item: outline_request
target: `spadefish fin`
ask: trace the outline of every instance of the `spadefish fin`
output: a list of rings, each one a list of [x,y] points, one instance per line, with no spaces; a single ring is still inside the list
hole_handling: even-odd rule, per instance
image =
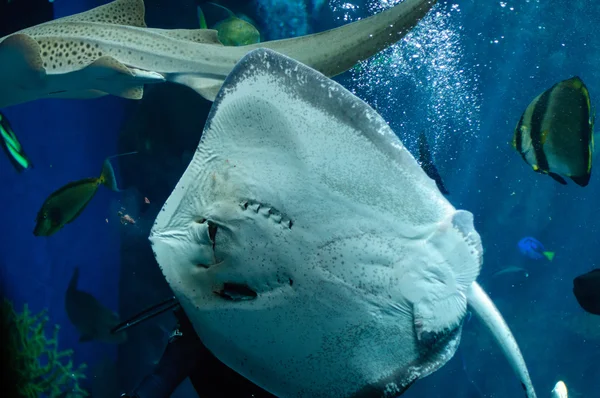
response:
[[[567,185],[567,184],[566,180],[557,174],[552,172],[549,172],[548,175],[556,181],[563,185]]]
[[[584,187],[588,185],[591,175],[592,174],[587,174],[583,176],[571,176],[570,179],[576,183],[578,185],[582,187]]]

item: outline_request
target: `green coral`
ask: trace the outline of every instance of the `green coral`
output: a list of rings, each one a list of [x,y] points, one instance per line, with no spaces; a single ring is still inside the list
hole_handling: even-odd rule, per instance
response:
[[[60,397],[67,397],[71,398],[88,396],[87,392],[79,387],[79,380],[85,378],[84,371],[87,365],[83,364],[74,369],[71,358],[73,350],[58,351],[58,338],[59,326],[55,325],[52,338],[47,337],[44,329],[48,319],[45,309],[37,314],[32,314],[25,303],[22,314],[17,313],[9,300],[4,299],[1,305],[1,312],[6,330],[5,349],[9,359],[10,372],[15,379],[16,389],[19,396],[30,398],[36,398],[43,395],[51,398]]]

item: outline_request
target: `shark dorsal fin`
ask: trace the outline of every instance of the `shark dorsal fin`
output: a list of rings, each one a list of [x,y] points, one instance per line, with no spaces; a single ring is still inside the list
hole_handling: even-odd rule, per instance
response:
[[[213,44],[221,46],[223,45],[218,38],[218,31],[211,29],[175,29],[171,30],[159,29],[155,29],[155,31],[165,36],[182,40],[190,41],[198,43],[207,44]]]
[[[50,23],[67,22],[91,22],[104,23],[142,27],[146,27],[145,18],[145,8],[143,0],[116,0],[107,4],[97,7],[85,12],[61,18]]]

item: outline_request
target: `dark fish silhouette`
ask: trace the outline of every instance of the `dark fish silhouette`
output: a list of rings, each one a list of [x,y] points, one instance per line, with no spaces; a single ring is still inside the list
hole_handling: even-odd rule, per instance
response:
[[[596,315],[600,315],[600,269],[595,269],[587,273],[577,276],[573,281],[573,292],[578,302],[583,309],[588,312]]]
[[[127,336],[125,332],[121,332],[116,334],[111,333],[111,329],[120,322],[118,315],[99,302],[94,296],[87,292],[78,289],[79,268],[75,268],[72,277],[65,295],[65,309],[70,321],[80,333],[80,342],[85,342],[94,340],[109,343],[117,344],[122,343],[126,340]]]
[[[430,148],[426,137],[425,132],[421,132],[419,136],[419,154],[418,161],[422,168],[426,173],[429,177],[435,181],[438,188],[444,195],[449,195],[450,193],[446,188],[440,175],[433,161]]]

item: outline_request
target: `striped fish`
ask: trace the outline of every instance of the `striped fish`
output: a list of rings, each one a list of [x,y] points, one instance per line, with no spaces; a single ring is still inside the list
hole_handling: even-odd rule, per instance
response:
[[[575,76],[567,80],[561,81],[539,95],[530,103],[521,117],[515,130],[513,141],[513,146],[536,172],[547,174],[559,183],[565,185],[566,181],[561,175],[569,178],[582,187],[587,185],[591,175],[593,144],[593,119],[589,93],[584,83],[579,77]]]
[[[26,155],[21,145],[12,129],[8,120],[1,112],[0,115],[0,134],[1,138],[0,143],[8,158],[17,172],[20,172],[33,166]]]

